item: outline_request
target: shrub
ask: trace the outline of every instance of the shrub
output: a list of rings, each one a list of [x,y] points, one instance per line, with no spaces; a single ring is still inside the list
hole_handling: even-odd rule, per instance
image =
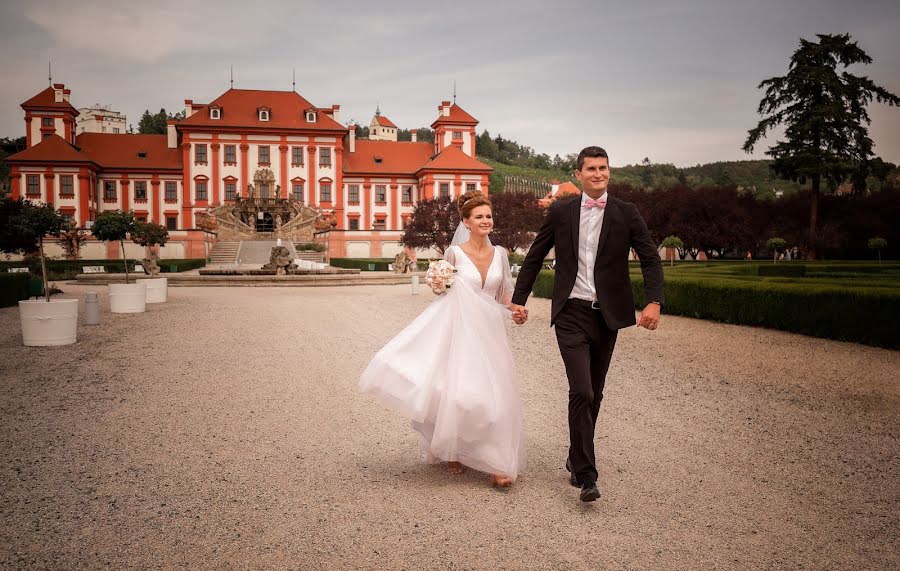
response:
[[[325,245],[318,243],[302,243],[294,246],[298,252],[302,251],[325,252]]]
[[[724,279],[667,278],[665,284],[665,300],[664,313],[744,325],[761,326],[819,337],[849,341],[896,349],[900,347],[900,340],[893,319],[884,319],[884,315],[900,315],[900,292],[896,289],[859,287],[843,288],[827,285],[790,284]],[[642,277],[632,276],[632,287],[637,309],[645,305]]]
[[[784,265],[761,265],[757,266],[757,275],[761,277],[767,276],[782,277],[791,277],[802,278],[806,276],[806,266],[802,264],[788,264]]]
[[[532,291],[536,297],[551,299],[555,280],[555,271],[551,270],[541,270],[536,279]]]
[[[29,281],[32,275],[25,273],[0,273],[0,307],[8,307],[15,306],[21,300],[29,299]]]
[[[329,264],[334,267],[343,268],[358,269],[364,271],[388,271],[388,266],[393,263],[393,259],[381,259],[371,258],[367,259],[363,258],[331,258]]]

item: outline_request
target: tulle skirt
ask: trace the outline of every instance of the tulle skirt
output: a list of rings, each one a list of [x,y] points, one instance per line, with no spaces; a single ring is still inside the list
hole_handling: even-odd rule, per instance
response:
[[[359,380],[360,388],[412,421],[412,426],[421,436],[423,451],[428,461],[456,461],[483,472],[502,475],[515,479],[524,466],[525,452],[521,400],[516,369],[505,330],[509,314],[493,299],[473,288],[462,279],[457,279],[452,288],[433,303],[376,354]]]

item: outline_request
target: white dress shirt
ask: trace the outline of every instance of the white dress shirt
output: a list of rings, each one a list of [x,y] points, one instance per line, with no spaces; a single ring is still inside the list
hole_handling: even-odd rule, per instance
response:
[[[578,260],[578,268],[575,285],[569,297],[591,301],[597,301],[596,289],[594,278],[594,268],[598,250],[599,237],[601,232],[605,209],[597,207],[589,208],[584,208],[584,203],[589,197],[586,193],[582,193],[579,229]],[[608,197],[606,191],[600,198],[605,201]]]

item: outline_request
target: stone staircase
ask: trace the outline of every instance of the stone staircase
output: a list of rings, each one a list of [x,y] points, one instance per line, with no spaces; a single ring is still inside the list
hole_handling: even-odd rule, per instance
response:
[[[325,252],[307,251],[300,250],[300,247],[306,243],[300,242],[294,242],[296,253],[296,257],[302,260],[313,262],[324,263],[325,257]]]
[[[210,254],[210,263],[216,265],[228,265],[236,263],[237,257],[240,247],[240,241],[218,241],[214,246]]]

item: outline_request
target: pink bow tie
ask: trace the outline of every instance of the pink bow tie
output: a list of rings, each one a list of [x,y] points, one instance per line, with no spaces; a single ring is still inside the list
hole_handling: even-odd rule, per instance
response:
[[[602,198],[594,200],[590,198],[587,198],[582,206],[585,208],[595,208],[593,207],[601,208],[605,208],[607,201]]]

